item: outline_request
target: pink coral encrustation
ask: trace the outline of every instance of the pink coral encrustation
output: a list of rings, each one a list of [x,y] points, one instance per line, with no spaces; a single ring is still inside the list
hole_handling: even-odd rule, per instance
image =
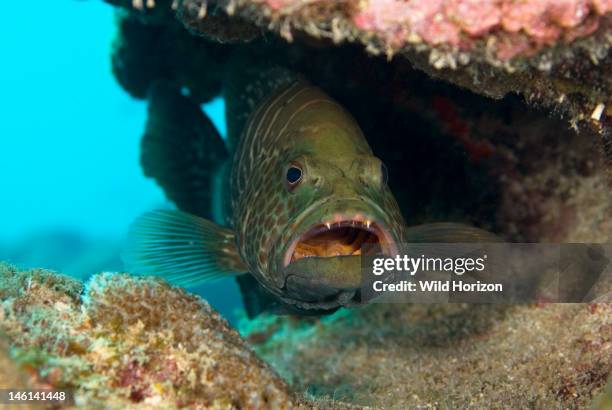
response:
[[[600,17],[612,11],[612,0],[433,0],[429,1],[409,0],[362,0],[357,12],[352,16],[353,23],[360,29],[378,34],[391,44],[401,46],[407,41],[421,41],[430,45],[440,45],[444,44],[466,50],[472,48],[474,41],[489,36],[494,36],[502,44],[497,49],[497,57],[503,60],[507,60],[519,54],[530,54],[547,45],[551,45],[559,41],[569,41],[589,35],[600,27]]]

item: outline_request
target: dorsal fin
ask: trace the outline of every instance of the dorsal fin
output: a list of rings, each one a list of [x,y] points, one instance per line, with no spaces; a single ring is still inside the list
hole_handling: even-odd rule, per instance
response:
[[[156,83],[150,91],[146,130],[141,143],[141,163],[146,175],[155,179],[164,190],[167,196],[182,210],[204,218],[212,218],[212,208],[214,179],[218,174],[221,167],[228,157],[228,153],[224,143],[210,119],[206,116],[197,103],[182,95],[178,90],[167,84]]]

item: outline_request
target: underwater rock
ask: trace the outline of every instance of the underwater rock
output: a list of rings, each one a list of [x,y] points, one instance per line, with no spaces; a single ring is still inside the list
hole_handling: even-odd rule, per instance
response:
[[[509,95],[500,100],[493,100],[441,81],[434,81],[418,69],[420,65],[401,55],[389,61],[385,57],[367,55],[358,45],[338,44],[322,39],[314,42],[301,34],[290,44],[272,36],[240,45],[210,41],[210,34],[198,39],[178,24],[170,2],[157,2],[154,8],[133,9],[131,2],[121,2],[130,12],[122,11],[114,58],[115,75],[130,93],[142,97],[155,79],[169,80],[182,87],[201,103],[221,90],[224,74],[232,60],[229,56],[240,55],[242,61],[271,61],[298,72],[346,107],[357,120],[375,153],[386,163],[390,171],[390,184],[408,224],[445,220],[468,223],[490,230],[511,241],[606,242],[612,231],[612,131],[608,111],[612,105],[604,103],[599,122],[590,118],[593,102],[609,100],[612,68],[610,53],[596,66],[590,67],[591,59],[568,53],[574,63],[585,64],[584,69],[563,74],[563,81],[554,79],[556,74],[529,74],[518,69],[510,73],[500,68],[488,68],[477,73],[479,84],[488,90],[484,94],[499,97],[507,93],[509,87],[497,89],[496,70],[502,70],[511,88],[526,80],[543,89],[551,90],[549,82],[565,87],[564,96],[557,101],[554,116],[527,93],[520,97]],[[570,98],[590,106],[583,115],[559,107],[568,102]],[[198,20],[198,25],[207,25],[210,17],[222,13],[211,2],[204,18]],[[193,2],[176,3],[180,19],[189,11],[194,14]],[[148,71],[160,69],[166,74],[147,76]],[[162,64],[141,56],[158,56]],[[469,65],[452,71],[458,73],[468,70]],[[593,84],[588,76],[600,76]],[[525,101],[535,103],[536,107],[526,106]],[[570,90],[579,83],[580,90]],[[216,22],[207,27],[213,31]],[[314,3],[301,10],[310,10]],[[608,47],[604,40],[599,46]]]
[[[29,378],[26,372],[20,370],[17,365],[13,361],[9,354],[10,346],[7,339],[4,336],[0,335],[0,389],[20,389],[25,390],[30,389]],[[40,408],[42,407],[31,404],[21,404],[18,408],[27,410]],[[0,408],[3,408],[0,404]]]
[[[420,408],[585,408],[604,389],[612,368],[610,349],[612,345],[612,304],[553,304],[513,306],[448,304],[432,305],[374,304],[360,309],[344,310],[324,319],[308,320],[267,316],[244,324],[242,329],[259,354],[298,390],[306,391],[316,396],[331,397],[347,402],[389,409]]]
[[[200,102],[208,101],[220,93],[223,64],[229,50],[221,45],[207,41],[192,35],[175,19],[153,18],[149,16],[144,17],[131,13],[123,13],[118,20],[118,29],[121,35],[117,37],[113,45],[112,64],[113,73],[123,88],[135,98],[145,98],[151,85],[156,81],[165,81],[180,84],[184,89],[189,90],[191,97]]]
[[[161,14],[155,9],[166,9],[168,16],[174,13],[190,30],[207,38],[225,42],[249,41],[256,37],[257,29],[271,31],[290,41],[323,44],[360,43],[370,54],[383,54],[390,60],[394,55],[430,75],[493,98],[500,98],[509,93],[520,93],[532,105],[543,105],[568,115],[573,123],[591,127],[610,142],[612,81],[609,74],[612,70],[611,46],[612,2],[604,0],[529,0],[518,2],[510,0],[446,0],[426,1],[378,0],[329,2],[317,0],[194,0],[146,2],[142,1],[107,0],[147,16]],[[229,16],[226,24],[220,22],[222,12]]]
[[[122,13],[114,59],[123,63],[114,65],[117,77],[127,90],[142,96],[156,77],[145,75],[155,64],[143,56],[159,55],[168,74],[158,77],[177,83],[201,103],[220,91],[225,71],[237,53],[243,61],[271,61],[299,72],[342,104],[356,118],[375,154],[385,162],[390,171],[390,185],[408,224],[447,220],[471,224],[490,230],[511,241],[606,242],[612,231],[612,173],[611,150],[607,159],[605,135],[572,117],[559,112],[554,116],[542,108],[525,106],[524,99],[511,95],[499,100],[493,100],[441,81],[433,81],[403,58],[386,59],[365,54],[359,46],[297,41],[292,45],[270,36],[244,45],[220,44],[191,35],[178,24],[172,10],[166,5],[169,12],[165,19],[151,17],[152,8]],[[164,3],[158,3],[155,9],[164,7]]]
[[[19,271],[10,265],[0,264],[0,334],[5,334],[11,345],[11,362],[14,368],[27,369],[31,374],[29,382],[31,388],[49,388],[71,390],[78,408],[103,408],[107,409],[142,408],[285,408],[302,403],[279,377],[249,349],[238,333],[200,298],[151,278],[134,278],[124,274],[103,273],[92,277],[84,289],[80,282],[65,276],[42,270]],[[23,385],[14,381],[16,373],[0,371],[0,384],[17,388]],[[5,345],[0,343],[0,362],[7,360]]]

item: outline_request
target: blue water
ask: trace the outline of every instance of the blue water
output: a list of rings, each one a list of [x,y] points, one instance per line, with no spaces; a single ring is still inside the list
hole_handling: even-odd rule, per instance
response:
[[[146,106],[144,102],[133,99],[119,87],[112,76],[110,64],[111,43],[115,32],[113,8],[99,0],[84,2],[74,1],[38,2],[27,8],[22,2],[8,1],[3,6],[4,19],[0,29],[0,49],[3,54],[0,66],[0,241],[0,260],[9,260],[23,267],[46,267],[82,277],[104,270],[116,271],[123,269],[119,255],[129,225],[139,214],[150,209],[172,207],[154,181],[144,177],[139,165],[139,144],[145,121]],[[241,302],[233,279],[197,288],[199,292],[230,319],[234,320],[233,311]],[[204,107],[221,131],[225,131],[222,99],[218,99]]]

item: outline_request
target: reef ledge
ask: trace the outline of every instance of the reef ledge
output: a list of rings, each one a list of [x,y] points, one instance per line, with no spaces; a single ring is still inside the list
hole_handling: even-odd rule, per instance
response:
[[[201,298],[152,278],[133,277],[126,274],[103,273],[95,275],[85,284],[73,278],[40,269],[22,271],[0,261],[0,387],[14,389],[52,389],[69,391],[73,402],[59,408],[106,409],[233,409],[350,408],[341,404],[309,401],[293,393],[284,381],[265,363],[256,356],[236,331]]]
[[[610,71],[612,67],[612,2],[608,0],[452,0],[418,1],[390,0],[342,0],[336,1],[306,0],[105,0],[157,24],[175,17],[191,32],[214,42],[227,44],[245,42],[272,33],[292,43],[305,43],[313,46],[311,53],[315,55],[323,47],[338,47],[343,43],[358,43],[370,54],[406,62],[436,79],[441,79],[479,94],[498,99],[508,94],[519,93],[532,106],[543,106],[567,118],[574,129],[587,128],[601,136],[609,151],[612,112]]]
[[[115,273],[96,274],[87,283],[43,269],[21,270],[0,261],[0,388],[65,390],[71,394],[72,402],[55,408],[100,409],[286,409],[439,408],[459,406],[474,408],[558,407],[603,409],[612,399],[610,348],[612,341],[612,304],[553,304],[515,306],[475,305],[374,305],[343,311],[321,318],[263,316],[241,323],[243,337],[202,299],[154,278]]]
[[[374,304],[365,307],[340,311],[331,316],[310,323],[282,317],[259,318],[243,325],[241,333],[254,344],[255,350],[298,390],[355,404],[375,406],[384,409],[526,409],[607,409],[612,400],[611,361],[612,333],[612,304],[534,304],[530,305],[420,304]]]

